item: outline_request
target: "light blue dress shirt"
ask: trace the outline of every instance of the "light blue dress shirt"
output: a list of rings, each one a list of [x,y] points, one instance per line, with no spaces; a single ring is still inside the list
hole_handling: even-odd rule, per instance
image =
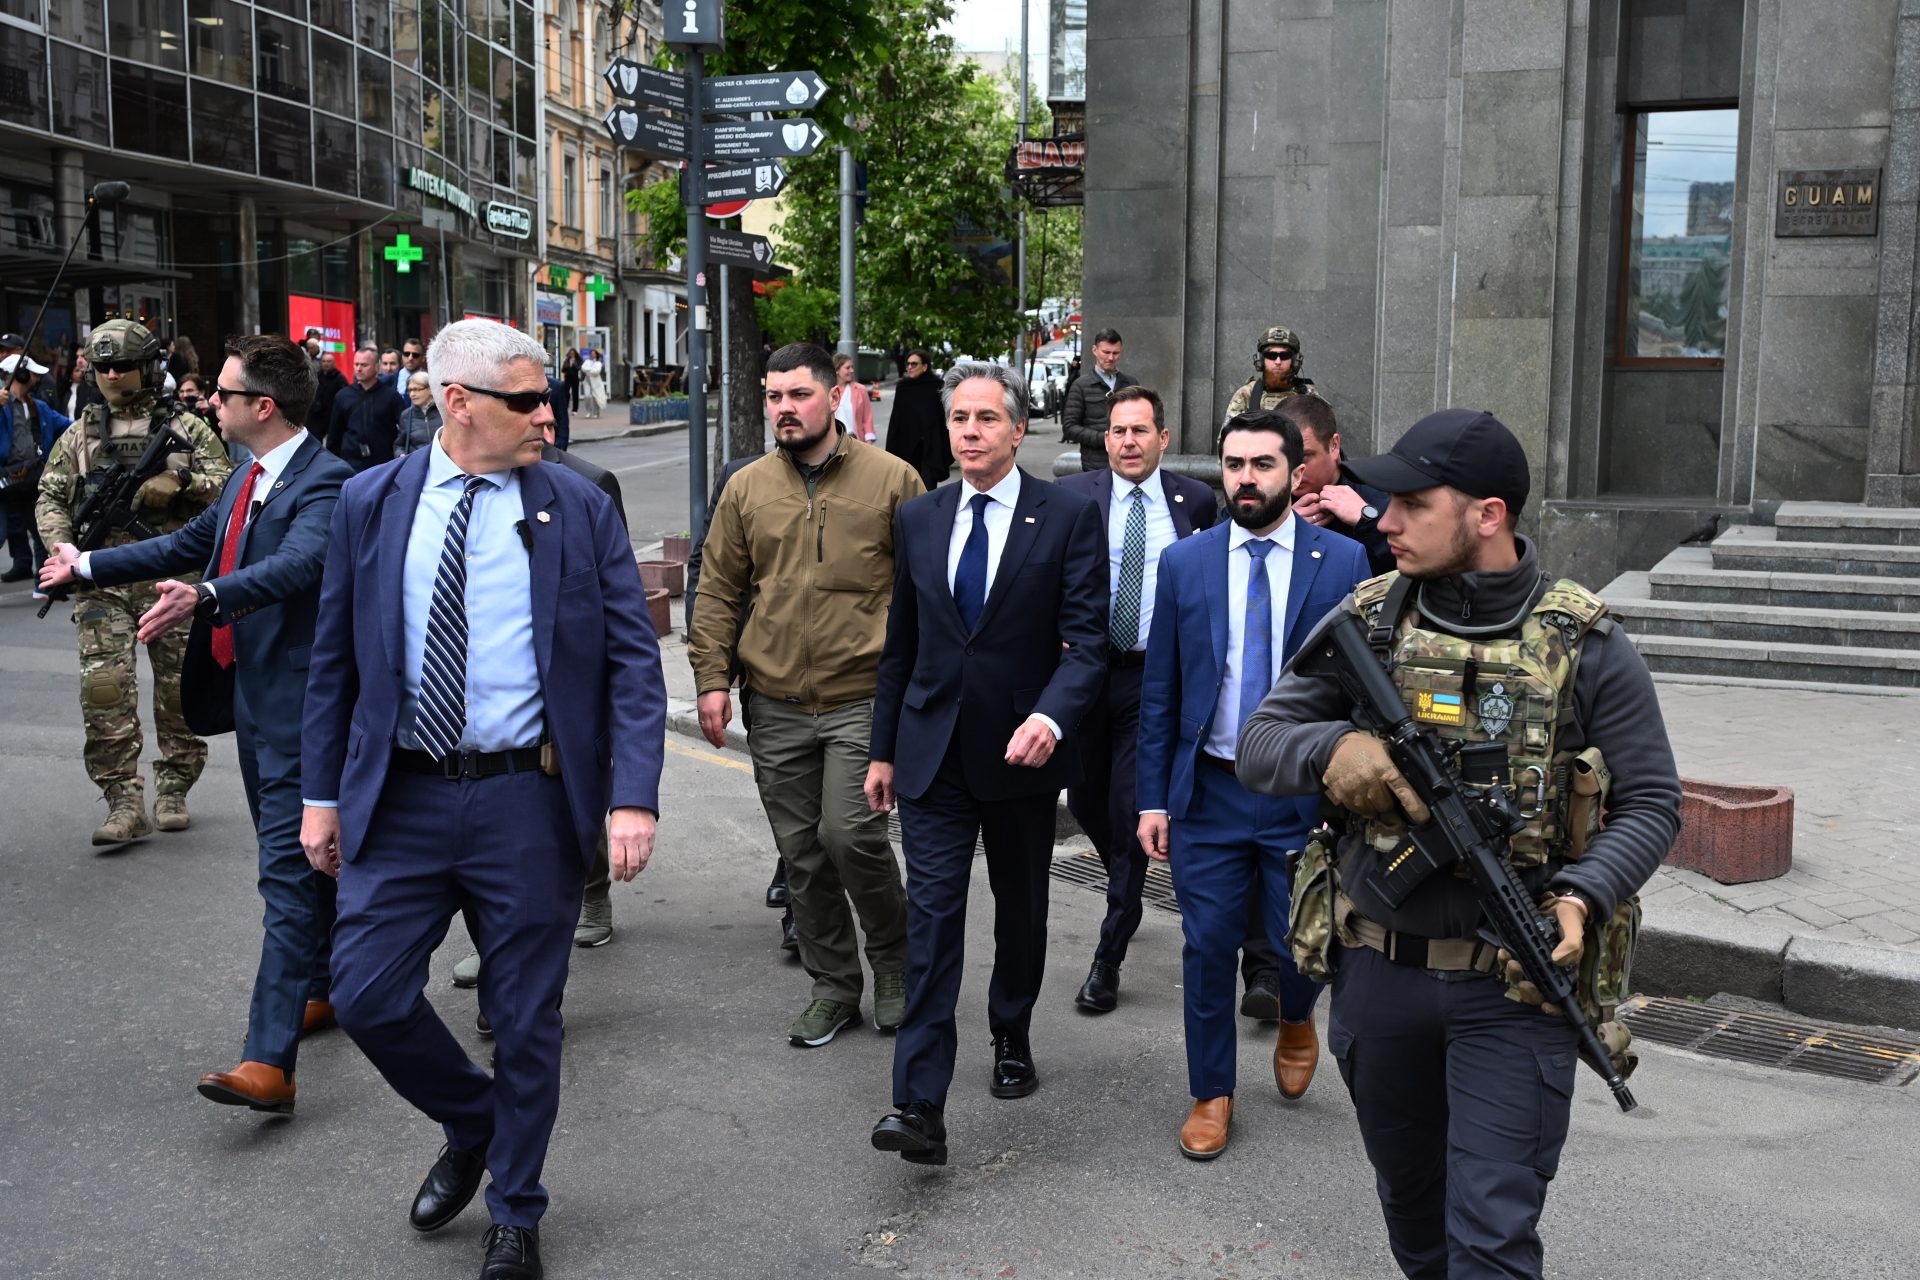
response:
[[[543,739],[543,704],[534,645],[530,582],[531,556],[516,527],[525,518],[517,470],[483,474],[488,484],[476,493],[466,542],[467,570],[465,593],[469,628],[466,685],[466,722],[461,748],[492,752],[534,745]],[[413,728],[433,592],[449,520],[463,493],[462,474],[436,436],[431,446],[427,475],[408,540],[403,580],[404,692],[396,741],[403,748],[419,750]]]

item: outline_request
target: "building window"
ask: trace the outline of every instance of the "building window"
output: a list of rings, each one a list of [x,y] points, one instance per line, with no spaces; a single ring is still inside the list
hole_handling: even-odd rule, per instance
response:
[[[259,99],[258,150],[261,176],[308,186],[312,185],[312,154],[310,114],[306,109],[263,97]]]
[[[105,146],[110,144],[106,61],[103,57],[54,40],[51,53],[53,132],[73,140],[90,142]]]
[[[612,168],[603,165],[599,171],[600,196],[599,201],[598,234],[602,239],[612,239],[616,233],[614,205],[615,192]]]
[[[8,25],[0,25],[0,118],[38,130],[47,130],[49,121],[49,111],[46,69],[48,57],[48,42],[45,36]]]
[[[185,161],[189,159],[189,132],[185,77],[165,74],[117,61],[111,71],[111,100],[116,150]]]
[[[185,30],[180,0],[108,0],[108,27],[112,54],[178,71],[185,71]]]
[[[363,200],[384,204],[392,203],[394,193],[393,150],[391,141],[383,134],[364,128],[359,131],[360,195]]]
[[[568,153],[562,160],[563,214],[562,222],[565,227],[574,228],[579,226],[578,170],[579,166],[577,157]]]
[[[96,3],[61,3],[55,2],[48,14],[48,29],[52,35],[75,41],[96,52],[105,51],[105,33],[102,6]]]
[[[252,11],[230,0],[188,0],[188,30],[190,41],[190,69],[195,75],[214,79],[235,87],[251,89],[253,85],[252,68],[253,50]]]
[[[359,123],[385,129],[391,127],[391,107],[392,101],[391,64],[384,58],[363,51],[358,54],[359,84]]]
[[[312,36],[312,64],[313,106],[341,116],[351,116],[353,112],[353,50],[345,41],[332,39],[317,32]]]
[[[192,86],[192,130],[194,162],[198,165],[242,173],[255,173],[255,144],[254,95],[197,81]]]
[[[304,104],[309,99],[306,54],[306,30],[286,20],[259,13],[256,17],[256,39],[258,88],[263,92]]]
[[[1735,195],[1738,108],[1717,106],[1703,109],[1634,111],[1625,117],[1622,187],[1625,203],[1617,360],[1621,365],[1719,363],[1724,359]]]

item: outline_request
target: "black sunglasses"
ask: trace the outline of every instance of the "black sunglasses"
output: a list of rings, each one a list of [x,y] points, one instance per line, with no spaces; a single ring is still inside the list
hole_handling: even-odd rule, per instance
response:
[[[1262,352],[1262,359],[1270,361],[1291,360],[1296,355],[1294,351],[1282,349],[1277,349]]]
[[[213,390],[213,394],[223,399],[228,398],[272,398],[266,393],[261,393],[242,388],[229,388],[216,383]]]
[[[447,383],[443,386],[457,386],[471,393],[480,394],[503,402],[512,413],[524,416],[533,414],[540,406],[548,401],[549,394],[546,390],[511,392],[458,383]]]
[[[107,362],[101,361],[93,361],[93,367],[98,371],[105,371],[122,375],[144,368],[145,361],[129,360]]]

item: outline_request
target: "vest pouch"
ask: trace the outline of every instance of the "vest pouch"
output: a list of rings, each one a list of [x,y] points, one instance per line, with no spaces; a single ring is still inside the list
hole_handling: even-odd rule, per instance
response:
[[[1642,910],[1637,894],[1620,902],[1612,916],[1598,925],[1589,922],[1575,990],[1583,1011],[1622,1077],[1629,1077],[1637,1065],[1637,1054],[1632,1050],[1630,1030],[1615,1017],[1617,1006],[1631,995],[1631,963],[1642,921]]]
[[[1611,773],[1598,747],[1589,747],[1566,761],[1568,806],[1566,826],[1567,856],[1571,861],[1582,856],[1592,838],[1600,829],[1606,800],[1611,788]]]
[[[1337,894],[1336,835],[1325,826],[1312,833],[1304,847],[1287,853],[1290,882],[1290,900],[1287,944],[1298,971],[1311,980],[1323,984],[1331,981],[1335,967],[1333,947],[1336,940],[1335,906]]]

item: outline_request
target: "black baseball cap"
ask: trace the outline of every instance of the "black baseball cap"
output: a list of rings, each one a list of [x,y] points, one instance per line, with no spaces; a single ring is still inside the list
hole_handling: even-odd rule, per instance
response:
[[[17,333],[7,333],[0,336],[0,348],[13,349],[22,349],[25,345],[25,338]]]
[[[1512,512],[1520,512],[1530,492],[1530,468],[1524,449],[1509,428],[1485,410],[1452,408],[1433,412],[1413,424],[1387,454],[1345,462],[1342,469],[1353,479],[1391,494],[1403,494],[1441,485],[1450,486],[1478,499],[1500,497]]]

